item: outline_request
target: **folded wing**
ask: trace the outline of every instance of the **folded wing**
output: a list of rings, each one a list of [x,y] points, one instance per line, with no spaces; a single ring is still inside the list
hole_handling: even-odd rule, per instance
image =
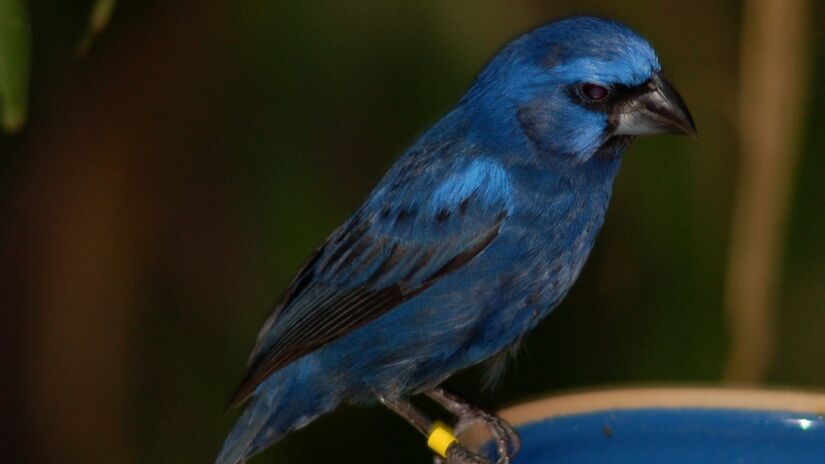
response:
[[[434,284],[442,277],[469,263],[495,240],[506,220],[510,206],[510,186],[505,172],[495,161],[477,158],[455,160],[438,175],[418,175],[415,166],[427,163],[412,159],[395,165],[396,176],[389,175],[376,189],[364,205],[319,248],[301,270],[262,329],[251,357],[246,377],[231,399],[230,406],[238,404],[248,397],[262,381],[281,367],[383,315]]]

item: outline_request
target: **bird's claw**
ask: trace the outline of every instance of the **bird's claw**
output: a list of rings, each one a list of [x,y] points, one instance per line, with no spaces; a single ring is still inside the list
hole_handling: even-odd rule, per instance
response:
[[[456,434],[459,435],[472,425],[478,422],[482,422],[491,435],[496,444],[496,449],[498,457],[494,464],[510,464],[517,453],[519,452],[521,445],[520,437],[508,422],[495,415],[480,409],[466,409],[455,429]]]
[[[434,464],[511,464],[513,458],[520,448],[520,438],[513,428],[505,421],[496,416],[479,410],[479,414],[461,422],[456,427],[456,432],[460,433],[473,423],[481,421],[487,426],[496,442],[498,458],[495,462],[481,454],[472,452],[457,442],[451,445],[447,450],[446,458],[435,457]]]
[[[515,456],[519,452],[521,445],[520,437],[510,424],[496,415],[470,404],[456,396],[440,388],[435,388],[428,393],[431,397],[454,414],[458,420],[454,429],[455,435],[459,436],[473,424],[480,422],[486,427],[496,444],[496,449],[498,457],[494,464],[510,464]],[[491,463],[491,460],[481,461]]]
[[[519,452],[521,445],[520,437],[509,423],[497,416],[482,410],[478,410],[478,420],[484,423],[492,435],[496,443],[499,458],[496,464],[509,464],[514,456]]]
[[[448,447],[445,458],[436,457],[434,461],[435,464],[493,464],[491,460],[479,454],[471,452],[466,448],[456,442]]]

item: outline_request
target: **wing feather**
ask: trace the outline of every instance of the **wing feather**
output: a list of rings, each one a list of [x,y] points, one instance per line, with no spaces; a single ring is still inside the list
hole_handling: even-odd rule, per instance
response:
[[[300,357],[368,323],[433,285],[441,278],[467,264],[495,240],[507,215],[509,206],[509,185],[489,185],[504,178],[497,164],[480,166],[476,160],[466,163],[459,174],[447,175],[438,182],[424,185],[414,179],[402,188],[397,183],[388,191],[380,185],[362,209],[357,212],[319,248],[295,278],[262,330],[250,360],[246,376],[230,401],[230,406],[237,405],[245,399],[272,373]],[[426,200],[418,203],[400,200],[413,197],[410,193],[428,188],[433,192]]]

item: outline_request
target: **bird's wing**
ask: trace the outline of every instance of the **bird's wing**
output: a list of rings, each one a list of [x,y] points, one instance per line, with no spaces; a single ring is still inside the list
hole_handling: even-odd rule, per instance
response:
[[[231,399],[230,406],[236,405],[249,396],[262,381],[279,368],[381,316],[432,285],[445,275],[463,266],[484,250],[496,237],[508,214],[510,202],[510,185],[506,174],[499,164],[486,158],[455,161],[452,167],[441,175],[419,175],[419,169],[410,162],[397,164],[364,205],[317,250],[295,278],[261,331],[251,357],[246,377]]]

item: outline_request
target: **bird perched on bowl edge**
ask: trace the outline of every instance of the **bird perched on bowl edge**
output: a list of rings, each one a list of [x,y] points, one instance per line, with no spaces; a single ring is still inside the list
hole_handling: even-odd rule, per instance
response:
[[[455,107],[421,136],[392,166],[361,206],[316,250],[296,276],[262,328],[249,361],[247,375],[230,401],[231,406],[250,400],[215,461],[219,464],[240,463],[344,402],[382,402],[431,438],[436,428],[408,399],[422,392],[456,415],[461,428],[476,419],[486,422],[498,443],[498,462],[508,462],[517,450],[519,437],[504,422],[438,387],[441,382],[457,371],[509,351],[561,301],[579,275],[601,227],[625,147],[638,136],[658,133],[697,134],[686,104],[663,76],[658,58],[646,40],[618,22],[592,17],[572,17],[540,27],[507,44],[485,67]],[[447,432],[447,442],[433,447],[450,462],[476,462]]]

